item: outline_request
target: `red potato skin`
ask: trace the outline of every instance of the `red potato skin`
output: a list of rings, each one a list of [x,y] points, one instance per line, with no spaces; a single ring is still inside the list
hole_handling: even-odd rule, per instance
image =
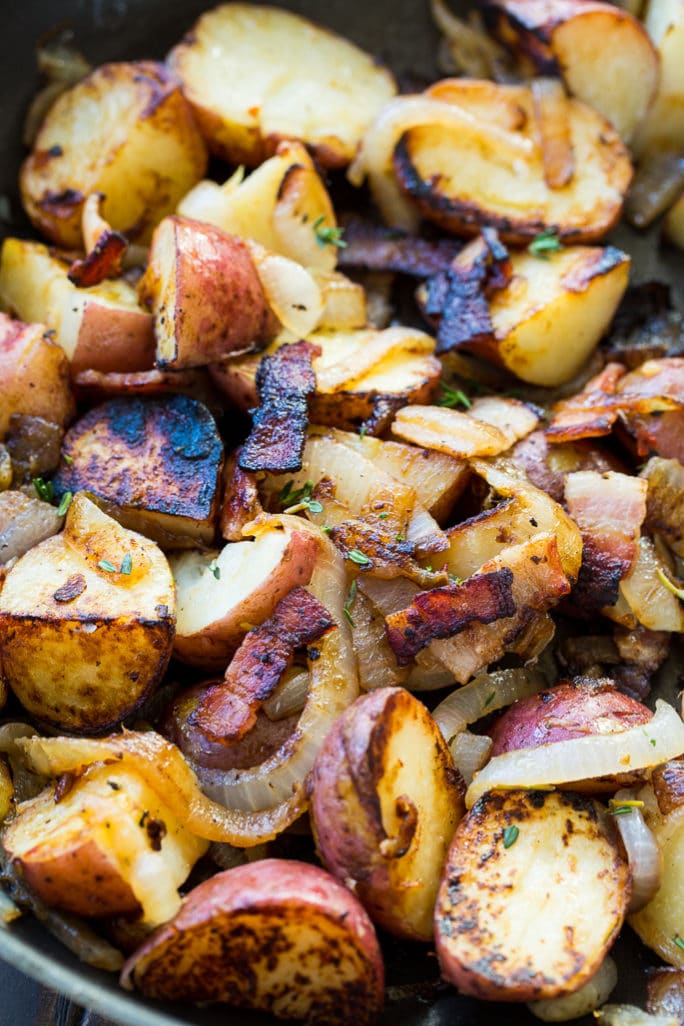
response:
[[[125,989],[135,986],[149,996],[192,1001],[226,1001],[235,1005],[273,1010],[268,1003],[255,1004],[258,973],[266,956],[269,972],[292,947],[290,937],[300,920],[307,917],[330,922],[339,930],[342,926],[363,967],[364,979],[356,985],[318,995],[317,1007],[312,1008],[309,1021],[341,1026],[347,1023],[365,1024],[373,1020],[382,1007],[384,983],[382,956],[372,923],[356,897],[322,869],[297,861],[266,859],[222,872],[191,890],[176,918],[156,930],[125,963],[120,980]],[[202,958],[202,942],[211,945],[211,932],[223,928],[219,953]],[[200,953],[190,971],[174,972],[174,968],[193,948]],[[256,972],[250,962],[250,940],[262,960]],[[313,980],[300,981],[292,972],[292,989],[315,985]],[[263,928],[259,939],[252,939],[254,916]],[[236,988],[230,975],[244,977],[244,987]],[[230,971],[220,972],[223,962]]]
[[[0,438],[4,437],[10,425],[10,417],[16,413],[43,418],[64,427],[76,412],[69,380],[69,362],[61,347],[45,336],[44,325],[26,324],[0,313]]]
[[[93,299],[85,305],[74,352],[71,361],[71,371],[73,376],[87,370],[117,373],[127,373],[152,370],[154,366],[155,345],[152,315],[142,310],[118,308],[114,309]]]

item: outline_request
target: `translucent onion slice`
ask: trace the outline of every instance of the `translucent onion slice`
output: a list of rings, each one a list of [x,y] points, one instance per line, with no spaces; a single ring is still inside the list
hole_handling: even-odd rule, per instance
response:
[[[509,705],[519,699],[537,693],[546,685],[545,679],[539,671],[529,668],[514,668],[480,674],[466,685],[454,691],[436,707],[432,715],[447,743],[451,744],[453,738],[482,717]]]
[[[618,976],[617,967],[613,959],[607,956],[594,976],[575,992],[560,997],[530,1002],[527,1006],[536,1017],[546,1022],[564,1022],[588,1015],[604,1004],[617,984]]]
[[[319,322],[324,311],[324,300],[319,287],[311,274],[298,263],[283,256],[269,252],[255,242],[249,242],[248,246],[263,289],[269,304],[286,331],[296,338],[304,338],[311,334]]]
[[[465,782],[469,786],[474,776],[488,761],[493,744],[492,739],[487,736],[478,735],[465,730],[453,736],[449,746],[455,766],[460,772]]]
[[[674,707],[658,699],[654,716],[648,723],[611,735],[594,735],[508,752],[494,758],[478,773],[465,795],[468,809],[485,793],[492,790],[547,787],[568,784],[590,778],[609,776],[646,768],[663,763],[684,753],[684,724]]]
[[[625,789],[617,792],[612,803],[615,820],[627,854],[632,880],[632,894],[629,908],[630,912],[637,911],[645,906],[660,888],[663,868],[661,852],[654,835],[647,825],[640,807],[630,804],[637,797],[635,792]]]
[[[304,708],[309,686],[309,674],[307,670],[297,670],[293,668],[291,672],[287,673],[272,694],[262,705],[263,712],[273,721],[277,721],[299,712]]]

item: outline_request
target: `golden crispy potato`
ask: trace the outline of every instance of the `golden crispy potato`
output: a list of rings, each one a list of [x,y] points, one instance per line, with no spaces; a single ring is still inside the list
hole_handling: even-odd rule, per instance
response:
[[[640,160],[649,155],[656,155],[668,149],[681,154],[684,137],[684,63],[681,56],[684,51],[684,0],[650,0],[645,17],[645,26],[657,49],[660,59],[660,81],[655,101],[634,140],[634,149]]]
[[[312,815],[317,847],[324,864],[339,879],[352,887],[373,920],[397,936],[432,941],[434,908],[439,880],[455,828],[464,812],[464,783],[454,766],[446,744],[424,705],[402,688],[388,687],[359,698],[337,721],[320,748],[313,768]]]
[[[56,496],[85,490],[125,526],[137,530],[168,548],[182,548],[212,544],[219,510],[219,485],[223,459],[223,446],[213,417],[203,404],[185,395],[170,395],[157,398],[113,399],[89,411],[65,435],[63,450],[66,455],[53,481]]]
[[[319,549],[311,534],[288,530],[261,530],[255,540],[230,543],[219,552],[214,550],[204,553],[193,551],[173,556],[170,561],[177,591],[177,624],[173,653],[184,662],[223,671],[248,631],[271,615],[279,601],[296,585],[308,585]]]
[[[539,74],[561,74],[570,93],[608,119],[625,142],[629,142],[644,118],[655,96],[659,79],[659,57],[642,23],[625,9],[597,0],[487,0],[486,17],[499,39],[529,61]]]
[[[263,1010],[281,1018],[293,1018],[324,1026],[346,1026],[351,1022],[366,1026],[376,1018],[382,1006],[384,973],[381,953],[372,925],[357,898],[327,873],[317,867],[294,861],[265,859],[220,873],[190,891],[179,914],[145,941],[124,966],[120,982],[129,989],[135,987],[148,996],[187,1001],[223,1001],[236,1006]]]
[[[0,258],[0,303],[23,319],[41,322],[55,333],[55,338],[69,359],[73,375],[89,369],[105,372],[133,372],[152,368],[154,361],[153,317],[140,307],[135,290],[123,279],[112,279],[87,289],[76,288],[67,278],[69,263],[52,254],[47,247],[35,242],[10,238],[5,240]]]
[[[10,425],[10,418],[15,414],[40,417],[64,428],[76,411],[70,385],[69,366],[63,351],[46,334],[43,324],[28,324],[12,320],[0,312],[0,439],[6,435]]]
[[[436,946],[443,974],[463,992],[487,1000],[528,1001],[554,997],[576,990],[595,974],[623,922],[630,896],[629,872],[605,813],[598,805],[572,794],[515,791],[485,794],[457,828],[440,888],[435,912]]]
[[[286,10],[240,3],[226,3],[205,13],[167,59],[170,67],[179,76],[211,151],[230,162],[256,166],[273,153],[281,139],[297,139],[312,149],[324,167],[343,167],[352,160],[358,143],[375,114],[397,90],[392,75],[352,43]]]
[[[488,397],[477,401],[467,413],[445,407],[413,405],[398,410],[392,424],[392,433],[405,440],[458,459],[464,459],[480,456],[495,456],[507,450],[516,441],[526,436],[537,426],[539,419],[533,409],[516,400]]]
[[[18,866],[30,888],[47,904],[78,915],[100,917],[142,912],[143,922],[149,927],[165,921],[178,911],[181,901],[177,889],[186,879],[193,865],[208,848],[208,843],[191,834],[131,765],[97,765],[90,766],[57,802],[54,785],[18,807],[18,813],[4,833],[1,843]]]
[[[139,706],[162,678],[171,653],[175,620],[175,595],[171,572],[165,557],[154,543],[124,528],[102,512],[83,494],[78,494],[69,507],[64,532],[33,547],[8,571],[0,596],[0,657],[3,676],[26,709],[36,718],[59,729],[88,733],[105,732]]]
[[[206,148],[179,85],[162,64],[145,61],[103,65],[57,99],[43,122],[32,151],[22,167],[20,182],[23,204],[34,225],[56,244],[75,250],[81,246],[81,212],[85,199],[95,191],[105,194],[101,214],[112,227],[131,238],[148,240],[156,223],[174,210],[181,197],[203,176],[207,161]]]
[[[542,151],[538,143],[532,91],[528,86],[500,86],[484,81],[452,79],[432,86],[424,96],[464,111],[463,126],[436,120],[408,129],[395,149],[394,166],[398,182],[426,218],[457,234],[476,234],[482,225],[494,226],[506,242],[525,243],[544,230],[554,229],[563,240],[585,242],[601,239],[617,222],[632,173],[629,156],[615,131],[605,119],[578,100],[568,99],[565,107],[575,170],[567,185],[553,189],[546,184]]]
[[[295,141],[279,143],[275,154],[258,167],[245,179],[241,173],[234,175],[221,186],[209,181],[202,181],[181,200],[177,212],[182,216],[211,223],[232,235],[259,243],[268,250],[294,260],[306,267],[329,273],[336,268],[337,248],[334,242],[325,242],[326,237],[335,240],[337,224],[333,207],[326,188],[306,147]]]
[[[269,306],[249,251],[241,240],[205,223],[175,216],[164,218],[155,230],[150,248],[146,272],[139,285],[140,301],[153,311],[156,342],[156,366],[165,369],[179,369],[210,364],[232,354],[249,351],[275,338],[279,323]]]

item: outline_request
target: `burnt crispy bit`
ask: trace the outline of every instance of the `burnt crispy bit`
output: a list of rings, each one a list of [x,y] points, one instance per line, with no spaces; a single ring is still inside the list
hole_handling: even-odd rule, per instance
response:
[[[93,249],[88,253],[84,259],[77,259],[70,265],[67,277],[76,287],[88,287],[96,285],[110,277],[116,277],[121,273],[123,257],[128,245],[126,238],[120,232],[108,229],[100,235]]]
[[[83,574],[77,573],[70,576],[65,583],[54,592],[53,597],[56,602],[61,603],[67,603],[73,601],[83,593],[87,589],[87,584]]]
[[[277,605],[273,614],[264,623],[247,634],[226,672],[223,682],[208,689],[201,698],[192,717],[194,725],[214,741],[226,744],[236,743],[254,726],[260,705],[273,691],[292,661],[295,649],[318,639],[336,623],[322,604],[302,587],[296,586]]]
[[[418,278],[425,278],[447,269],[463,246],[459,241],[452,239],[430,239],[412,236],[398,230],[356,219],[346,224],[344,230],[345,248],[338,253],[338,267],[343,268],[363,268],[369,270],[401,273]]]
[[[243,470],[239,464],[240,451],[239,449],[226,460],[223,473],[223,493],[220,518],[220,532],[227,541],[244,541],[243,528],[263,511],[259,495],[257,478],[253,472]]]
[[[499,619],[513,616],[516,611],[512,593],[513,574],[509,568],[476,575],[463,582],[417,594],[410,606],[386,617],[387,637],[400,665],[405,665],[432,640],[453,637],[473,622],[489,624]]]
[[[447,582],[446,571],[425,570],[417,561],[415,545],[402,535],[387,529],[385,520],[381,521],[371,513],[362,519],[350,518],[331,529],[329,533],[336,546],[342,551],[346,558],[356,563],[360,572],[367,572],[372,576],[383,579],[392,579],[402,576],[417,583],[421,587],[433,587]],[[363,555],[364,559],[360,560],[359,555]]]
[[[459,253],[446,271],[440,272],[428,280],[418,293],[418,301],[425,316],[432,323],[437,325],[437,353],[446,352],[462,347],[493,340],[494,333],[488,300],[492,293],[505,287],[511,280],[512,270],[508,252],[501,242],[495,230],[491,228],[483,228],[481,235]]]
[[[296,343],[283,346],[274,353],[262,359],[256,377],[259,404],[254,416],[252,430],[239,455],[239,466],[246,471],[288,472],[300,470],[308,420],[308,400],[315,392],[316,380],[312,365],[313,358],[320,354],[320,348],[302,339]]]

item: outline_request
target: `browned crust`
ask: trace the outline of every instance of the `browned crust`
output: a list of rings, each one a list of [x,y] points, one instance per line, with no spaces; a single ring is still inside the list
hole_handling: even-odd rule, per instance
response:
[[[107,278],[118,276],[121,272],[122,261],[128,244],[124,234],[111,230],[106,230],[100,235],[93,250],[83,259],[77,259],[70,266],[67,277],[74,285],[85,288],[99,284]]]

